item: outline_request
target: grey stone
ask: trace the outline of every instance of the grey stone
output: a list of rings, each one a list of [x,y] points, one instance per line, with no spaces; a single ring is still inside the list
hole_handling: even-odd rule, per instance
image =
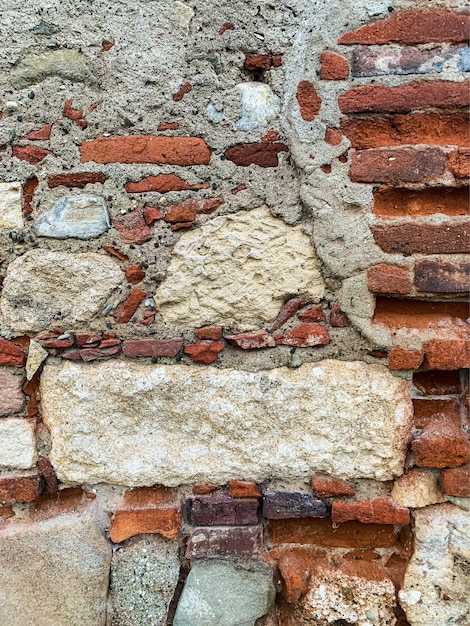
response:
[[[129,542],[114,553],[111,566],[110,602],[113,626],[165,626],[169,604],[173,596],[178,581],[180,565],[178,557],[178,544],[159,536],[138,538]]]
[[[267,84],[256,82],[248,82],[237,85],[241,96],[241,106],[242,112],[241,117],[236,123],[237,130],[247,131],[266,126],[272,120],[280,113],[280,101],[279,97],[275,95]]]
[[[28,55],[18,61],[17,66],[11,71],[10,78],[12,85],[18,89],[25,88],[33,84],[39,83],[51,76],[57,76],[65,80],[69,80],[72,82],[82,82],[90,84],[95,84],[96,80],[89,68],[87,64],[87,58],[81,53],[75,50],[65,49],[59,49],[37,54]]]
[[[104,626],[106,618],[106,601],[111,553],[111,548],[104,536],[96,527],[90,513],[81,511],[80,517],[70,512],[47,519],[32,520],[4,525],[0,537],[0,623],[5,626]]]
[[[253,571],[238,567],[232,562],[214,560],[196,562],[193,566],[188,577],[179,602],[174,621],[174,626],[254,626],[257,619],[266,614],[274,597],[274,589],[271,572],[260,568]]]
[[[39,217],[36,221],[34,229],[38,236],[62,239],[70,237],[81,239],[89,239],[98,237],[110,228],[109,216],[105,202],[103,198],[89,194],[81,194],[73,196],[64,196],[54,204],[49,214]]]

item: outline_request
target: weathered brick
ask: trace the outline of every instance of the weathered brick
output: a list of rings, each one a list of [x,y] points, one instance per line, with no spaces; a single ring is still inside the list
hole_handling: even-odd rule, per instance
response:
[[[393,347],[389,354],[388,364],[390,369],[394,371],[413,369],[418,369],[422,364],[424,357],[424,352],[417,350],[410,350],[398,347]]]
[[[179,128],[179,124],[176,122],[170,122],[166,123],[162,123],[157,127],[157,131],[161,132],[169,130],[176,130]]]
[[[186,549],[185,555],[187,559],[222,557],[228,557],[251,558],[260,556],[263,548],[263,530],[261,525],[254,526],[232,527],[220,527],[196,528],[189,538]]]
[[[315,569],[319,559],[325,558],[326,552],[320,548],[292,546],[284,546],[270,550],[265,556],[269,565],[276,565],[283,582],[282,594],[287,603],[292,603],[297,602],[305,590],[311,574]]]
[[[44,125],[40,129],[31,132],[25,136],[25,139],[30,140],[49,140],[52,127],[52,124],[49,123]]]
[[[384,324],[392,329],[399,328],[416,328],[424,330],[431,328],[437,329],[441,328],[441,332],[447,330],[462,328],[466,330],[465,321],[469,314],[467,302],[439,302],[419,300],[410,300],[377,296],[373,322]]]
[[[437,213],[441,213],[448,216],[454,216],[467,215],[470,211],[470,205],[468,188],[460,187],[441,188],[428,188],[420,190],[414,190],[402,188],[394,189],[380,189],[374,192],[374,214],[386,217],[396,217],[407,216],[411,217],[431,215]]]
[[[299,320],[306,322],[321,322],[325,321],[325,317],[323,309],[320,305],[313,305],[303,312],[298,315]]]
[[[325,80],[346,80],[349,75],[349,66],[347,61],[344,57],[337,53],[329,51],[323,51],[320,56],[320,62],[321,66],[320,71],[320,79]]]
[[[356,44],[364,44],[368,45],[383,44],[394,42],[410,44],[450,42],[457,43],[467,41],[470,24],[468,15],[444,9],[412,11],[401,11],[393,12],[389,17],[345,34],[338,39],[338,43],[345,45]]]
[[[315,85],[309,81],[303,80],[297,86],[296,96],[299,106],[301,116],[304,121],[313,121],[320,111],[322,101],[315,88]]]
[[[439,226],[412,223],[395,226],[375,226],[371,228],[375,241],[385,252],[407,254],[448,254],[465,253],[469,250],[470,238],[469,221],[458,224],[443,224]]]
[[[432,339],[425,342],[424,347],[425,356],[424,367],[428,369],[456,370],[470,367],[470,343],[468,339]]]
[[[283,305],[273,324],[271,328],[271,332],[273,332],[281,327],[292,317],[293,317],[298,310],[307,304],[305,301],[296,299],[291,299]]]
[[[14,375],[5,370],[0,370],[0,416],[12,414],[21,412],[24,408],[26,399],[22,391],[22,387],[24,379],[22,376]]]
[[[341,144],[342,140],[342,135],[341,131],[332,127],[328,126],[325,131],[324,141],[330,145],[337,146]]]
[[[195,330],[195,336],[201,340],[205,340],[218,341],[222,339],[223,330],[221,326],[209,326],[211,327],[206,327]]]
[[[161,357],[165,356],[170,357],[175,357],[179,352],[183,345],[183,338],[173,338],[171,339],[152,339],[128,340],[123,342],[123,353],[128,357]]]
[[[24,215],[30,215],[33,211],[33,202],[34,194],[39,184],[39,181],[37,177],[34,176],[27,179],[23,185],[23,209]]]
[[[195,191],[201,189],[209,188],[210,186],[208,182],[199,183],[192,185],[175,174],[162,174],[146,177],[137,182],[128,182],[125,187],[128,193],[138,193],[153,192],[166,193],[172,191],[186,191],[184,190]]]
[[[0,478],[0,504],[13,504],[17,502],[31,502],[37,499],[41,491],[40,478],[38,474],[33,474],[33,475],[14,477],[6,477]]]
[[[17,158],[21,160],[28,161],[32,165],[36,165],[44,160],[47,156],[51,155],[54,156],[53,153],[48,150],[35,146],[14,146],[12,149],[12,156]]]
[[[79,128],[83,130],[87,128],[87,124],[83,117],[83,113],[84,113],[83,109],[77,109],[73,108],[73,99],[69,99],[65,101],[63,111],[63,116],[73,120]]]
[[[320,499],[308,493],[285,492],[264,493],[262,504],[262,516],[268,519],[314,518],[324,518],[329,517],[330,512],[328,506]]]
[[[114,318],[116,322],[120,324],[128,322],[132,317],[141,303],[145,298],[147,293],[139,289],[132,289],[127,298],[117,306],[114,312]]]
[[[245,58],[243,68],[244,70],[252,72],[260,72],[269,70],[273,67],[279,67],[282,63],[282,55],[275,55],[263,53],[252,53],[248,54],[245,54]]]
[[[192,490],[194,495],[206,495],[214,492],[220,489],[220,485],[202,484],[194,484]]]
[[[237,526],[256,525],[258,522],[258,500],[251,498],[242,498],[234,499],[223,494],[217,494],[215,495],[200,496],[193,498],[189,498],[186,502],[186,508],[187,518],[190,523],[197,526]]]
[[[244,350],[258,349],[272,347],[276,347],[276,342],[273,336],[265,331],[256,331],[252,332],[225,336],[225,338],[230,344],[235,346]]]
[[[189,82],[185,82],[180,88],[172,97],[175,102],[181,101],[186,94],[191,92],[192,90],[192,86]]]
[[[350,177],[354,182],[373,183],[401,183],[424,182],[440,176],[444,173],[447,159],[445,153],[436,148],[426,148],[421,150],[406,148],[385,150],[373,149],[362,151],[353,151],[350,172]]]
[[[424,395],[430,396],[441,395],[457,395],[461,392],[460,373],[457,371],[438,371],[432,371],[418,372],[413,375],[413,385]]]
[[[340,479],[327,477],[313,477],[311,480],[312,487],[319,498],[329,498],[341,496],[351,496],[355,495],[355,491],[344,481]]]
[[[47,181],[50,188],[55,188],[59,186],[64,186],[83,189],[88,184],[93,184],[98,183],[103,184],[107,178],[104,173],[100,172],[74,172],[76,173],[58,174],[49,176]]]
[[[469,291],[470,286],[469,282],[470,268],[470,263],[467,262],[455,263],[445,261],[423,260],[415,263],[415,273],[414,282],[418,291],[423,292],[446,293],[465,293]]]
[[[368,289],[374,293],[409,294],[411,290],[412,285],[409,273],[407,269],[385,264],[380,264],[367,269]]]
[[[468,82],[435,81],[437,82],[416,82],[408,85],[396,87],[390,87],[382,85],[369,85],[353,88],[338,96],[338,101],[341,111],[345,113],[407,113],[414,110],[430,108],[464,108],[468,106],[470,99]]]
[[[448,169],[456,178],[461,179],[470,177],[470,149],[466,148],[461,148],[458,150],[453,151],[449,154],[448,163]]]
[[[144,209],[144,213],[143,215],[145,223],[149,226],[153,225],[155,221],[161,219],[163,215],[160,209],[153,207],[145,207]]]
[[[119,232],[122,242],[128,244],[135,244],[140,245],[150,240],[152,236],[152,234],[139,211],[136,210],[117,217],[113,220],[113,225]]]
[[[204,140],[199,138],[134,135],[135,136],[111,137],[102,137],[83,143],[80,149],[81,157],[81,162],[93,161],[99,163],[144,163],[167,164],[183,166],[196,165],[207,165],[210,161],[211,153]]]
[[[223,202],[223,198],[209,198],[199,200],[191,199],[181,204],[171,206],[162,216],[164,220],[170,223],[187,222],[193,222],[198,214],[209,214],[216,210]]]
[[[275,336],[276,342],[278,344],[299,347],[323,346],[329,344],[330,338],[327,329],[323,326],[317,323],[304,323],[289,331]]]
[[[254,482],[235,480],[231,480],[229,483],[228,495],[233,498],[258,498],[262,495],[257,486]]]
[[[334,327],[345,327],[349,326],[349,321],[347,315],[341,310],[339,302],[336,302],[331,309],[330,314],[330,325]]]
[[[267,143],[261,142],[259,143],[238,144],[226,150],[225,157],[230,161],[234,162],[236,165],[245,167],[251,165],[257,165],[261,167],[276,167],[279,165],[278,154],[281,152],[288,152],[288,147],[282,143]]]
[[[215,362],[218,358],[219,353],[224,349],[225,345],[223,342],[201,340],[196,342],[193,344],[184,348],[184,353],[191,357],[193,362],[198,363],[209,364]]]
[[[121,261],[127,262],[129,259],[129,257],[114,247],[106,244],[104,244],[100,247],[104,250]]]
[[[0,365],[3,365],[17,367],[23,367],[26,362],[26,355],[24,352],[19,346],[12,342],[0,337]]]
[[[128,282],[132,284],[137,284],[142,281],[145,277],[145,273],[140,264],[134,264],[127,267],[125,271],[125,275]]]
[[[361,501],[357,500],[350,502],[335,500],[332,505],[332,521],[336,524],[340,524],[350,521],[358,521],[365,524],[391,524],[406,525],[410,523],[410,514],[407,508],[396,506],[392,501],[387,498],[378,498],[371,501]]]
[[[445,469],[440,472],[441,484],[442,491],[447,495],[457,497],[470,498],[470,465],[466,465],[450,469]]]

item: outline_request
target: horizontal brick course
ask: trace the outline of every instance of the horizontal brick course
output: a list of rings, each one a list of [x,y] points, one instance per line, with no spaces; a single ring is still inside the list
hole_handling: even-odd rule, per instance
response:
[[[375,241],[385,252],[407,254],[450,254],[467,253],[470,243],[470,224],[467,222],[459,224],[443,224],[439,226],[412,223],[394,226],[375,226],[371,228]]]
[[[431,148],[417,149],[403,148],[386,150],[372,149],[352,153],[352,161],[350,171],[350,177],[354,182],[371,183],[412,183],[425,182],[443,175],[446,167],[447,157],[439,148]]]

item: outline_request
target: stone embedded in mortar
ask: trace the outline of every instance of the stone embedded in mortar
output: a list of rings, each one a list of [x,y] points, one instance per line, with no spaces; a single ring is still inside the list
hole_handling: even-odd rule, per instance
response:
[[[103,533],[99,532],[90,514],[80,510],[80,515],[67,513],[48,519],[30,519],[24,522],[3,524],[0,540],[0,623],[6,625],[27,626],[104,626],[106,622],[106,602],[111,549]]]
[[[25,397],[22,391],[23,377],[12,374],[6,370],[0,369],[0,416],[4,416],[22,411],[25,405]]]
[[[157,536],[153,537],[146,536],[134,539],[122,546],[114,552],[111,565],[110,599],[112,622],[113,626],[122,626],[165,625],[169,606],[178,581],[180,566],[178,555],[178,543]]]
[[[0,230],[21,229],[24,225],[22,214],[21,189],[21,186],[19,182],[7,182],[5,183],[0,183]]]
[[[265,126],[279,114],[280,108],[280,101],[279,97],[275,95],[267,84],[258,82],[247,82],[236,85],[240,93],[241,99],[241,117],[235,124],[238,130],[243,131],[247,131],[259,128]]]
[[[406,571],[404,582],[399,594],[399,601],[411,626],[447,626],[451,624],[470,624],[470,604],[469,600],[470,578],[470,513],[450,504],[439,504],[415,511],[415,549]]]
[[[105,200],[101,197],[89,194],[80,194],[73,196],[64,196],[54,204],[49,214],[39,217],[36,221],[34,228],[38,236],[62,239],[68,238],[89,239],[98,237],[111,227]]]
[[[384,481],[401,474],[411,430],[411,404],[408,383],[392,375],[383,366],[327,360],[317,364],[303,364],[299,369],[281,368],[257,372],[186,365],[156,365],[136,362],[103,362],[85,366],[76,363],[46,364],[41,377],[42,416],[50,429],[52,442],[51,460],[61,480],[66,483],[92,483],[104,482],[133,486],[154,484],[157,476],[161,484],[172,486],[187,483],[223,484],[234,477],[262,481],[267,478],[298,479],[321,473],[342,478],[372,478]]]
[[[284,303],[289,297],[298,296],[307,300],[319,300],[324,294],[325,288],[313,247],[308,236],[298,227],[293,228],[271,216],[266,206],[257,209],[216,218],[196,229],[183,234],[175,246],[166,278],[155,294],[156,307],[166,321],[191,326],[202,326],[208,324],[239,324],[245,329],[254,328],[264,323],[273,321]]]
[[[38,369],[48,356],[48,351],[44,349],[42,345],[38,342],[32,339],[31,339],[29,343],[28,355],[26,365],[26,376],[27,380],[31,380]]]
[[[5,323],[19,333],[45,330],[53,322],[68,326],[81,322],[89,322],[93,316],[97,314],[112,293],[122,281],[124,276],[117,263],[106,256],[95,253],[73,254],[38,249],[29,251],[9,264],[3,287],[0,306]]]
[[[174,620],[174,626],[232,626],[236,624],[242,626],[254,626],[257,620],[267,613],[274,598],[275,592],[272,580],[272,572],[266,568],[257,567],[251,571],[228,561],[214,560],[210,561],[198,561],[193,564],[178,604]]]
[[[10,417],[12,418],[4,418],[0,420],[0,467],[12,469],[28,469],[32,467],[36,461],[37,457],[35,444],[34,425],[31,421],[21,418]]]
[[[419,508],[438,503],[443,503],[445,499],[437,483],[437,478],[430,470],[414,468],[395,481],[391,494],[392,499],[398,504],[405,507],[415,508]]]
[[[13,86],[18,89],[22,89],[26,88],[30,85],[38,83],[53,75],[72,82],[81,82],[91,84],[95,84],[96,80],[89,68],[87,64],[88,60],[83,54],[75,50],[64,48],[52,50],[39,54],[35,53],[21,58],[13,69],[10,74],[10,80]]]

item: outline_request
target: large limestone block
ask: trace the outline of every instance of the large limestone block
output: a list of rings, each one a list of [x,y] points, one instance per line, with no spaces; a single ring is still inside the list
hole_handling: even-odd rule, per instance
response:
[[[318,300],[323,296],[325,288],[310,239],[299,227],[290,227],[280,220],[272,217],[265,206],[257,209],[216,218],[197,229],[184,233],[174,248],[171,262],[165,280],[156,292],[155,299],[159,311],[166,321],[192,326],[214,323],[226,324],[237,323],[247,328],[274,320],[282,304],[290,297],[297,296],[310,300]]]
[[[0,418],[0,467],[14,469],[28,469],[32,467],[36,461],[37,456],[36,452],[34,430],[34,426],[31,421],[21,418]]]
[[[177,543],[158,536],[152,537],[146,537],[133,540],[116,550],[113,555],[111,571],[110,600],[113,626],[141,626],[145,625],[160,626],[165,626],[169,605],[178,582],[180,566]]]
[[[19,182],[9,182],[5,183],[0,183],[0,230],[20,229],[24,226],[22,214],[21,186]]]
[[[52,462],[61,480],[68,483],[90,483],[105,482],[128,485],[177,484],[196,482],[223,484],[232,478],[260,480],[267,478],[306,478],[321,472],[344,478],[373,478],[386,481],[401,473],[411,429],[411,406],[408,383],[391,375],[384,366],[330,360],[315,364],[305,364],[297,369],[282,368],[258,372],[180,365],[156,366],[148,363],[120,362],[46,364],[41,379],[42,412],[52,436]]]
[[[407,569],[403,586],[399,594],[399,599],[411,626],[447,626],[451,624],[470,625],[470,513],[451,504],[439,504],[415,512],[415,550]]]
[[[68,328],[79,322],[87,322],[100,311],[104,303],[124,278],[118,265],[108,257],[96,253],[72,254],[37,249],[30,251],[10,263],[4,283],[0,304],[5,323],[19,333],[44,330],[53,321]]]
[[[193,566],[186,581],[184,589],[179,602],[174,621],[174,626],[255,626],[256,620],[266,614],[275,594],[271,571],[259,568],[253,572],[236,566],[230,562],[214,560],[196,562]]]
[[[0,534],[0,623],[5,626],[103,626],[106,622],[106,601],[111,553],[111,548],[104,537],[96,528],[90,515],[84,512],[80,517],[75,514],[62,514],[54,518],[4,525]]]

